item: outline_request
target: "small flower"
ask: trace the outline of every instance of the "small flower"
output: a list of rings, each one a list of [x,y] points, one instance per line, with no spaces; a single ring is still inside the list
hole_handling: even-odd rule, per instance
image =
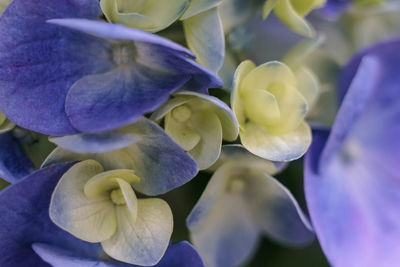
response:
[[[152,116],[153,120],[158,120],[165,116],[164,124],[166,132],[187,151],[191,154],[198,164],[200,170],[208,168],[218,159],[221,150],[222,140],[233,141],[237,138],[239,130],[237,121],[232,111],[225,103],[214,97],[207,95],[188,92],[180,92],[158,109]]]
[[[326,0],[297,1],[295,0],[267,0],[264,5],[263,12],[263,18],[266,19],[269,15],[272,10],[273,10],[277,17],[288,27],[295,32],[299,34],[303,35],[307,37],[313,37],[315,33],[313,29],[304,18],[306,16],[313,10],[321,7],[325,4]]]
[[[262,235],[265,234],[280,242],[293,245],[300,245],[308,242],[314,237],[310,225],[293,197],[286,188],[271,176],[279,170],[281,166],[275,164],[248,153],[242,146],[224,146],[222,156],[223,161],[215,172],[202,195],[187,219],[187,224],[190,231],[191,240],[207,264],[211,267],[232,267],[241,265],[251,254],[255,249]]]
[[[398,52],[400,45],[400,41],[396,39],[377,44],[355,55],[345,67],[340,75],[338,93],[341,105],[331,131],[321,130],[315,131],[313,142],[305,161],[305,186],[306,198],[313,225],[323,250],[332,265],[345,267],[358,266],[397,266],[400,259],[400,249],[399,245],[400,235],[400,176],[398,170],[400,155],[400,107],[398,103],[400,96],[399,83],[400,56]]]
[[[176,143],[157,125],[146,118],[142,118],[135,123],[112,131],[95,134],[81,134],[59,137],[51,137],[50,140],[59,146],[48,156],[42,166],[47,166],[54,163],[78,160],[85,160],[92,159],[98,161],[103,166],[105,170],[124,169],[132,169],[142,179],[133,185],[136,191],[149,195],[156,195],[163,194],[188,182],[198,173],[198,167],[194,159]]]
[[[97,161],[87,160],[74,165],[62,176],[53,193],[49,210],[51,220],[58,226],[80,239],[94,243],[101,242],[102,247],[107,254],[113,258],[128,263],[146,266],[156,265],[163,256],[168,246],[173,227],[172,213],[169,206],[164,200],[155,198],[137,199],[131,184],[136,183],[140,180],[133,171],[121,169],[104,172],[103,168]]]
[[[161,2],[156,0],[101,0],[100,5],[107,19],[111,22],[123,24],[133,28],[137,28],[152,32],[157,32],[166,28],[179,19],[182,20],[187,44],[197,57],[198,62],[216,73],[221,68],[224,57],[224,34],[217,7],[222,1],[220,0],[177,0],[165,2]]]
[[[79,132],[99,132],[114,129],[132,123],[148,112],[154,111],[161,104],[168,99],[169,95],[182,86],[187,85],[191,90],[205,93],[209,87],[221,87],[221,81],[216,75],[195,62],[190,51],[164,38],[140,30],[98,21],[101,10],[98,2],[90,0],[73,0],[67,3],[60,0],[50,1],[16,0],[11,2],[0,18],[0,46],[2,52],[0,58],[0,108],[10,120],[25,128],[45,134],[56,135],[73,134]]]
[[[266,63],[257,67],[250,61],[244,61],[238,66],[234,79],[234,90],[232,94],[232,108],[238,120],[240,128],[240,137],[243,145],[251,152],[261,157],[274,161],[288,161],[296,159],[302,156],[306,151],[311,141],[311,132],[309,126],[305,123],[304,118],[308,110],[307,101],[302,92],[309,92],[308,84],[294,75],[292,71],[284,64],[276,61]]]
[[[20,266],[47,266],[47,263],[53,266],[99,266],[122,267],[138,267],[135,265],[119,262],[111,258],[104,256],[104,252],[99,244],[89,243],[76,238],[55,225],[49,218],[49,205],[52,193],[61,176],[71,167],[74,163],[61,163],[39,170],[24,178],[19,182],[10,186],[0,194],[0,212],[2,216],[0,220],[0,237],[2,241],[0,245],[0,254],[7,257],[0,257],[0,265],[5,267]],[[154,267],[206,267],[192,245],[186,242],[180,242],[169,246],[160,262]]]

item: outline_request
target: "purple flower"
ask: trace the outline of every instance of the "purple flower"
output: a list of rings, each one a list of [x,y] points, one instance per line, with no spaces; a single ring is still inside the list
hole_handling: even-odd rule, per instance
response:
[[[72,165],[71,163],[61,163],[37,171],[22,179],[17,183],[9,187],[0,193],[0,235],[1,242],[0,247],[0,266],[4,267],[25,266],[62,266],[77,266],[134,267],[134,265],[119,262],[105,257],[100,245],[81,241],[58,227],[51,222],[48,211],[51,195],[60,178]],[[188,242],[180,242],[169,246],[162,260],[155,267],[183,267],[187,266],[200,267],[205,266],[197,253]]]
[[[206,92],[209,87],[222,87],[220,79],[214,74],[195,62],[190,51],[168,40],[141,30],[128,28],[124,26],[96,21],[101,14],[98,1],[86,0],[56,0],[52,1],[38,0],[15,0],[9,5],[0,18],[0,100],[0,108],[9,119],[15,123],[31,130],[51,135],[63,135],[81,132],[98,132],[113,129],[134,122],[145,113],[153,111],[167,99],[171,93],[184,86],[193,91]]]
[[[364,266],[397,266],[400,261],[400,175],[398,168],[400,157],[400,82],[399,72],[400,68],[400,40],[391,40],[371,47],[356,55],[343,70],[339,84],[339,94],[342,104],[330,134],[324,130],[316,131],[311,149],[306,158],[305,175],[305,187],[307,200],[313,225],[322,247],[332,265],[341,267]]]

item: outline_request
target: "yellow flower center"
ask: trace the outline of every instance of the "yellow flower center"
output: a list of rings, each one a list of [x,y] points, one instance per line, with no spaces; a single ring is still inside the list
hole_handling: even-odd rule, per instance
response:
[[[113,191],[112,189],[110,196],[113,203],[117,205],[126,205],[126,202],[121,190],[122,189],[114,189]]]
[[[112,51],[112,58],[113,60],[116,65],[124,65],[128,64],[134,60],[135,50],[135,46],[131,43],[120,43],[113,46]]]
[[[182,105],[177,107],[172,110],[172,117],[177,121],[182,123],[191,118],[192,112],[189,106],[187,105]]]

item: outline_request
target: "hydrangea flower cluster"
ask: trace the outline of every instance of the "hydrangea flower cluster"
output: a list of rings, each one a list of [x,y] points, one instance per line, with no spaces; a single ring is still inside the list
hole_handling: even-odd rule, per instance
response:
[[[318,242],[329,264],[336,267],[374,266],[397,267],[400,261],[400,176],[396,165],[400,158],[400,34],[400,4],[395,1],[371,0],[340,1],[336,0],[180,0],[166,1],[142,0],[0,0],[0,266],[83,266],[132,267],[138,266],[181,267],[292,266],[310,266],[312,261],[305,263],[271,262],[273,249],[265,256],[268,241],[305,251],[309,244]]]

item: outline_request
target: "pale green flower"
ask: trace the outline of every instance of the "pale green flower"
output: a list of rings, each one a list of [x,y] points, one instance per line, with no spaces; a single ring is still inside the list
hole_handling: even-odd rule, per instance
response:
[[[139,182],[140,178],[136,176],[132,170],[121,169],[104,172],[103,167],[97,162],[93,160],[87,160],[76,164],[63,175],[56,187],[51,199],[49,214],[52,221],[58,226],[78,238],[88,242],[96,243],[100,242],[105,252],[111,257],[127,263],[148,266],[157,264],[164,254],[169,244],[173,226],[172,213],[167,203],[163,200],[155,198],[138,199],[130,184]]]
[[[232,108],[238,120],[240,128],[240,135],[241,141],[245,148],[254,154],[266,159],[274,161],[288,161],[296,159],[302,156],[308,148],[311,142],[311,131],[304,119],[308,109],[308,103],[313,101],[314,96],[308,88],[309,84],[307,78],[296,76],[286,64],[276,61],[268,62],[257,67],[253,62],[247,60],[240,64],[235,74],[234,83],[234,90],[232,94]],[[302,70],[299,74],[303,75]]]
[[[327,0],[267,0],[264,5],[263,10],[263,18],[266,19],[273,9],[276,16],[288,27],[292,30],[297,33],[308,37],[312,37],[315,33],[311,25],[305,20],[305,16],[306,16],[313,10],[323,6]]]
[[[162,106],[152,115],[152,119],[157,120],[165,117],[165,131],[193,157],[199,166],[200,170],[208,168],[218,159],[221,150],[222,140],[233,141],[237,138],[239,130],[237,121],[231,109],[225,103],[214,97],[207,95],[190,92],[180,92]]]

